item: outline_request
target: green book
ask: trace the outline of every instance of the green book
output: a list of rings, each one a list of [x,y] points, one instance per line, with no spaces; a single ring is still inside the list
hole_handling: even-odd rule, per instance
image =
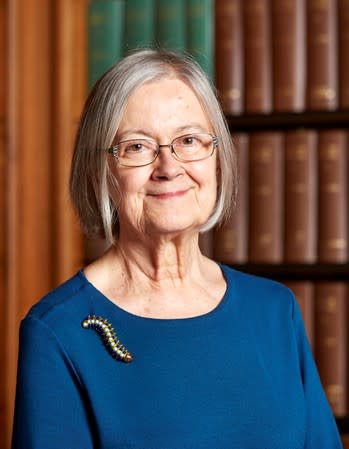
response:
[[[212,81],[214,76],[214,0],[187,0],[187,50],[198,62]]]
[[[151,47],[154,45],[155,37],[155,0],[127,0],[126,4],[125,25],[125,42],[124,53],[126,54],[135,49],[140,48]]]
[[[157,44],[162,48],[182,53],[186,50],[186,5],[184,0],[157,0],[156,34],[157,38]]]
[[[123,52],[124,18],[124,0],[91,0],[88,5],[88,85],[89,90],[99,77],[122,57]]]

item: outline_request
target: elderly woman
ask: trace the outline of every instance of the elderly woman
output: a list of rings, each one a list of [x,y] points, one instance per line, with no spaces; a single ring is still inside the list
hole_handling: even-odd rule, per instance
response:
[[[211,228],[229,214],[235,191],[235,155],[222,112],[206,78],[197,65],[189,59],[161,51],[143,50],[125,58],[102,77],[91,92],[82,116],[73,159],[71,181],[72,198],[85,231],[104,235],[111,247],[101,258],[82,270],[35,305],[22,322],[17,394],[13,439],[13,449],[285,449],[333,449],[341,447],[335,422],[325,398],[305,335],[303,324],[293,295],[286,287],[272,281],[243,274],[204,257],[198,246],[199,233]]]

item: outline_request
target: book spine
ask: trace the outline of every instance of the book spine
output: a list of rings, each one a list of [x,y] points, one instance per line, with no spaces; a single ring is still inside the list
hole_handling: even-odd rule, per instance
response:
[[[125,14],[125,30],[124,53],[126,54],[134,49],[141,48],[151,47],[155,40],[155,0],[127,0]]]
[[[349,108],[349,60],[348,56],[349,40],[349,4],[348,0],[338,0],[338,53],[339,75],[339,104],[340,108]]]
[[[248,226],[248,193],[247,189],[248,185],[248,138],[247,134],[241,133],[231,135],[237,151],[238,161],[239,184],[236,206],[228,222],[217,228],[214,233],[214,258],[222,262],[230,264],[241,264],[247,262],[248,238],[247,232]]]
[[[314,284],[309,281],[288,281],[284,284],[290,288],[294,294],[300,309],[306,331],[307,336],[310,346],[314,351],[314,325],[315,327],[314,318]]]
[[[348,261],[348,160],[347,133],[343,130],[324,130],[319,132],[318,156],[319,186],[319,228],[318,251],[318,258],[320,262],[339,263],[343,263]]]
[[[88,4],[88,86],[90,89],[100,76],[121,58],[123,53],[124,17],[124,0],[106,0],[102,1],[94,0]]]
[[[337,57],[337,27],[336,0],[318,1],[320,0],[307,0],[307,80],[306,84],[307,108],[311,110],[332,110],[337,108],[338,104],[338,85],[337,78],[338,74]]]
[[[254,263],[280,263],[283,258],[283,204],[284,166],[283,135],[279,132],[257,132],[249,134],[249,260]]]
[[[271,112],[272,106],[272,91],[271,68],[271,37],[270,0],[250,0],[243,2],[244,57],[245,64],[244,79],[244,104],[246,113],[266,113]]]
[[[285,132],[285,245],[284,258],[286,262],[295,263],[315,263],[317,256],[317,139],[317,135],[315,131],[311,130],[299,130]]]
[[[347,296],[347,285],[343,282],[319,282],[315,288],[315,358],[322,383],[333,412],[337,416],[345,416],[348,410],[347,401]]]
[[[288,0],[271,0],[272,10],[271,18],[272,30],[272,49],[273,91],[273,109],[276,111],[285,111],[296,112],[304,110],[305,106],[305,53],[304,49],[305,35],[305,0],[295,0],[291,2]]]
[[[186,44],[187,40],[186,31],[186,8],[184,0],[171,0],[171,3],[167,0],[157,0],[156,13],[156,28],[157,44],[162,48],[182,53],[186,50]]]
[[[235,115],[243,113],[243,69],[244,65],[243,58],[243,40],[242,17],[242,9],[241,0],[215,0],[215,81],[219,98],[223,111],[227,114]]]
[[[187,0],[187,50],[194,57],[204,70],[211,81],[214,77],[214,0]]]

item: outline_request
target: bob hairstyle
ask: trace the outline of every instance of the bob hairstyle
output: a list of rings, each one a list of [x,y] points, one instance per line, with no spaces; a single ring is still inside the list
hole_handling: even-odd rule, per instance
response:
[[[163,50],[144,49],[134,52],[113,66],[97,81],[88,97],[82,113],[75,144],[70,177],[70,194],[84,231],[88,234],[100,235],[110,245],[116,242],[119,232],[118,209],[118,199],[122,193],[115,178],[109,169],[107,149],[111,147],[130,96],[139,86],[164,78],[179,79],[188,85],[198,98],[218,139],[218,171],[216,204],[208,220],[199,231],[207,231],[217,224],[226,221],[235,205],[237,172],[236,154],[225,119],[217,99],[206,76],[198,65],[192,58]]]

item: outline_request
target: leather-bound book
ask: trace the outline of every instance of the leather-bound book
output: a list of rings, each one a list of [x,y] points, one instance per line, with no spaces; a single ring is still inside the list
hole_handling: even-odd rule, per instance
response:
[[[286,262],[293,263],[315,263],[317,256],[317,133],[312,130],[297,130],[285,132],[285,235],[284,258]]]
[[[347,135],[346,131],[337,129],[335,130],[323,130],[319,132],[318,151],[318,167],[319,185],[318,194],[319,198],[318,249],[318,258],[320,262],[339,263],[344,263],[348,261],[348,156]]]
[[[347,396],[347,364],[348,360],[347,335],[347,285],[343,282],[318,282],[315,287],[315,358],[322,383],[333,412],[337,417],[346,415],[348,411]]]
[[[235,115],[243,113],[243,70],[244,66],[243,59],[243,45],[242,14],[242,0],[215,0],[215,82],[223,111],[227,114]]]
[[[215,229],[214,238],[214,258],[219,261],[230,264],[241,264],[247,262],[248,238],[247,229],[248,231],[248,197],[247,193],[248,181],[248,135],[243,133],[232,134],[233,141],[237,150],[238,158],[238,171],[239,175],[238,186],[238,190],[236,206],[229,220],[223,225]]]
[[[272,10],[271,18],[272,30],[272,52],[273,86],[273,109],[276,111],[283,111],[296,112],[304,110],[305,106],[305,38],[305,0],[271,0]]]
[[[171,0],[170,2],[167,0],[156,0],[156,44],[162,48],[180,53],[184,53],[186,49],[187,39],[186,14],[186,2],[183,0]]]
[[[338,75],[337,56],[337,13],[336,0],[328,0],[324,1],[314,0],[307,0],[307,81],[306,86],[307,108],[311,110],[329,110],[336,109],[338,105],[338,83],[337,79]]]
[[[272,90],[271,67],[271,39],[270,0],[250,0],[243,2],[244,58],[245,65],[244,76],[244,96],[245,112],[250,113],[269,113],[272,108]]]
[[[214,75],[214,0],[187,0],[186,3],[187,39],[187,50],[194,57],[204,70],[208,77],[213,81]]]
[[[286,281],[285,284],[287,286],[291,289],[294,294],[300,309],[302,316],[307,335],[311,348],[314,349],[314,286],[313,282],[307,281]]]
[[[280,263],[283,259],[283,209],[284,203],[283,199],[284,171],[283,133],[271,131],[269,132],[257,132],[249,134],[249,261],[255,263]]]
[[[339,80],[339,108],[349,108],[349,60],[348,56],[349,40],[349,4],[348,0],[338,0],[338,58]]]
[[[87,70],[88,86],[90,89],[100,76],[121,58],[123,53],[124,23],[124,11],[125,5],[122,0],[113,0],[101,1],[93,0],[88,3],[87,16],[87,22],[88,46],[87,50],[88,56],[88,65]]]
[[[128,0],[125,3],[125,20],[124,43],[124,52],[127,53],[135,49],[144,48],[154,45],[155,37],[155,0]]]

